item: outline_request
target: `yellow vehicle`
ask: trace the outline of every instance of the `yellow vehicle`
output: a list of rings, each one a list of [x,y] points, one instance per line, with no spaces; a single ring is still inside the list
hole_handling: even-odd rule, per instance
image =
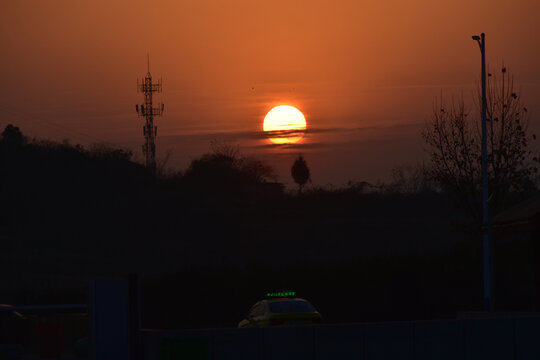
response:
[[[310,325],[317,324],[322,322],[322,318],[319,312],[306,300],[301,298],[297,298],[295,291],[286,291],[282,292],[267,292],[266,299],[259,301],[252,306],[245,319],[239,322],[238,327],[259,327],[276,326],[299,325]]]

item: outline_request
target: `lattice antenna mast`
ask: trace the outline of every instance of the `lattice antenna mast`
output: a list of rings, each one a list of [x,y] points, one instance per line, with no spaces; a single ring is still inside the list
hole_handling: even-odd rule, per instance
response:
[[[164,108],[164,103],[159,103],[157,107],[153,107],[153,92],[162,92],[162,83],[161,78],[157,83],[153,83],[149,65],[149,55],[148,57],[148,72],[140,84],[138,79],[137,82],[137,86],[138,92],[144,93],[144,104],[136,104],[136,110],[139,117],[145,117],[145,124],[143,127],[143,134],[145,138],[145,143],[142,148],[146,159],[146,166],[154,173],[156,169],[155,151],[156,153],[155,138],[157,135],[157,126],[154,126],[154,117],[163,115]]]

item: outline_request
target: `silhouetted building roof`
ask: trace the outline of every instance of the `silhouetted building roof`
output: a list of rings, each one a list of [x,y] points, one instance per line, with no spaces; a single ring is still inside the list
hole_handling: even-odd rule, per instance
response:
[[[530,224],[534,225],[540,217],[540,195],[536,195],[536,196],[521,202],[514,206],[508,209],[503,211],[497,215],[493,219],[493,224],[496,226],[501,226],[517,224]]]

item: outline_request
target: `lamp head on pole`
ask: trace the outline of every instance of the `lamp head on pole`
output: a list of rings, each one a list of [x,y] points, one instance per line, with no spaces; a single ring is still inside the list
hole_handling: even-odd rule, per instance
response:
[[[484,47],[484,38],[485,34],[483,32],[480,36],[476,35],[473,35],[472,38],[473,40],[477,41],[478,44],[481,49],[485,48]]]

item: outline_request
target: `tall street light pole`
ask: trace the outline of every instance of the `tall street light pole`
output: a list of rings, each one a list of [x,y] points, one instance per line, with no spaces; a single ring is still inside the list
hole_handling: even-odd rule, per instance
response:
[[[482,102],[482,174],[482,197],[483,219],[482,227],[483,241],[483,277],[484,311],[493,311],[493,289],[492,266],[492,249],[489,218],[488,195],[488,173],[487,150],[487,134],[486,113],[487,109],[486,88],[486,75],[485,52],[485,34],[483,33],[479,36],[472,36],[472,39],[478,42],[481,53],[481,62]]]

